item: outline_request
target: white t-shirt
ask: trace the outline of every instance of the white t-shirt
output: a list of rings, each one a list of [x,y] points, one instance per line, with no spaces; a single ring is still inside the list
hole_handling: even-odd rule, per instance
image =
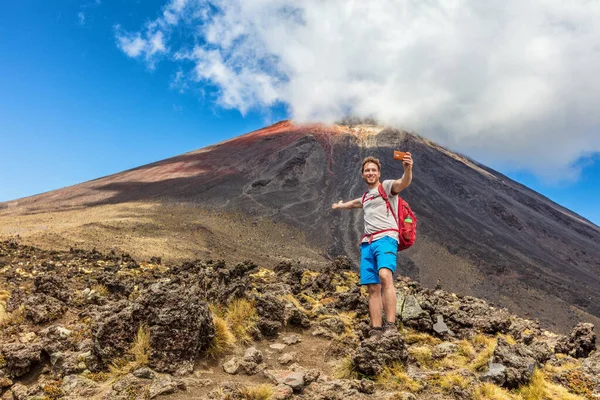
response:
[[[370,189],[363,198],[364,226],[364,231],[365,235],[370,235],[375,232],[387,229],[396,229],[396,231],[388,231],[374,235],[372,241],[377,240],[385,236],[388,236],[398,240],[398,225],[393,215],[398,215],[397,204],[398,206],[398,199],[397,195],[392,195],[391,191],[393,180],[386,180],[382,182],[383,188],[388,197],[388,200],[393,210],[394,214],[389,211],[384,200],[380,195],[377,187]],[[362,242],[369,242],[371,236],[363,238]]]

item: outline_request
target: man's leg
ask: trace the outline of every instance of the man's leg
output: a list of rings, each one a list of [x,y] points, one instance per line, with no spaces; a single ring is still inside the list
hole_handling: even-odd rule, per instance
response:
[[[379,276],[381,283],[381,295],[386,317],[386,321],[391,322],[395,322],[396,312],[396,291],[393,282],[393,276],[392,271],[386,268],[381,268],[379,271]]]
[[[369,299],[368,297],[369,307],[369,311],[371,322],[373,328],[382,328],[382,284],[367,284]]]

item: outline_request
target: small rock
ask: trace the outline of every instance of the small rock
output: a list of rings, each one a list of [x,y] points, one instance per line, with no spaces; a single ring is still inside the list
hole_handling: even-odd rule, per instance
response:
[[[444,342],[435,346],[433,350],[432,355],[434,358],[442,358],[450,354],[452,354],[458,351],[459,350],[459,346],[453,343],[449,342]]]
[[[282,341],[287,345],[292,345],[301,342],[301,338],[300,336],[296,334],[294,334],[284,337]]]
[[[293,389],[289,386],[284,384],[280,384],[275,387],[275,389],[271,399],[276,400],[286,400],[292,398],[293,394]]]
[[[239,372],[240,368],[240,361],[238,358],[234,357],[230,359],[230,360],[223,364],[223,368],[226,373],[231,374],[236,374]]]
[[[305,382],[304,378],[305,374],[301,371],[279,370],[265,370],[265,376],[276,384],[278,385],[282,384],[286,385],[290,387],[295,391],[300,391],[303,387]]]
[[[148,389],[148,398],[152,399],[160,395],[169,394],[174,393],[177,389],[181,387],[179,382],[174,381],[172,378],[167,375],[157,379],[152,382]]]
[[[261,352],[254,347],[249,347],[251,348],[246,349],[245,354],[243,360],[246,362],[253,362],[257,364],[261,363],[263,361],[263,357],[262,352]]]
[[[329,318],[322,320],[319,325],[339,335],[343,333],[345,329],[345,324],[338,318]]]
[[[153,371],[150,368],[146,367],[142,367],[137,369],[133,372],[133,375],[139,378],[144,379],[154,379],[155,375]]]
[[[361,379],[358,390],[363,393],[368,394],[373,394],[375,391],[375,385],[373,381],[365,379]]]
[[[20,335],[19,339],[21,343],[29,343],[33,341],[36,337],[36,334],[33,332],[28,332]]]
[[[320,326],[318,326],[313,330],[311,334],[314,336],[321,336],[332,339],[335,337],[335,334],[330,330],[324,327]]]
[[[273,343],[275,344],[271,344],[269,347],[274,350],[280,351],[280,352],[287,347],[287,345],[282,343]]]
[[[283,365],[285,365],[295,361],[297,357],[296,353],[294,352],[290,352],[292,353],[286,353],[282,355],[282,356],[278,358],[278,362]]]
[[[440,315],[436,315],[436,322],[433,326],[433,328],[434,332],[441,336],[446,335],[452,335],[452,332],[445,323],[442,316]]]
[[[497,363],[489,363],[488,371],[480,376],[480,380],[483,382],[490,382],[500,386],[504,385],[506,381],[506,372],[507,372],[506,368],[503,364]]]
[[[75,375],[68,375],[63,378],[62,382],[61,389],[65,395],[69,396],[78,397],[87,397],[95,395],[98,391],[98,384],[90,379],[81,376]]]
[[[60,335],[61,338],[65,338],[69,337],[72,333],[72,331],[66,328],[61,326],[57,326],[56,328],[56,332]]]
[[[139,386],[140,382],[137,378],[130,374],[128,374],[113,384],[112,387],[113,390],[119,393],[124,391],[130,388]]]
[[[10,379],[5,377],[1,377],[3,378],[0,378],[0,389],[6,388],[11,386],[13,385],[13,381]]]

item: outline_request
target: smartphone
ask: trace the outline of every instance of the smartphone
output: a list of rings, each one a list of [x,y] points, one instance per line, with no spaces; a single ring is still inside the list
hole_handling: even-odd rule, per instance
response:
[[[406,154],[407,156],[407,152],[398,151],[394,151],[393,158],[396,160],[400,160],[401,162]]]

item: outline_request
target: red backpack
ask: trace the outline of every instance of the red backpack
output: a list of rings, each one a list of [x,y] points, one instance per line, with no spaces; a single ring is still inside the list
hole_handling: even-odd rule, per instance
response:
[[[375,232],[369,235],[364,235],[363,238],[370,236],[369,244],[371,243],[373,236],[379,233],[387,231],[398,231],[399,233],[398,251],[404,250],[412,246],[416,239],[417,218],[407,202],[398,195],[398,216],[396,216],[381,183],[378,187],[378,191],[380,195],[386,203],[386,207],[392,214],[398,225],[398,229],[388,229]],[[366,194],[363,197],[363,203]]]

